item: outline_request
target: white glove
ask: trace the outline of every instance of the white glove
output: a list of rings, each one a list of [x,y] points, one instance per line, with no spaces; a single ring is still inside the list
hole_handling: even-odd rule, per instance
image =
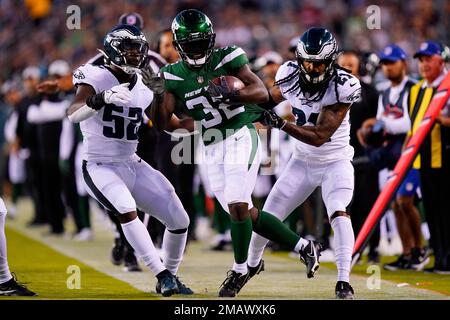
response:
[[[125,83],[115,86],[110,89],[103,92],[103,97],[106,104],[122,105],[123,106],[127,105],[131,100],[132,99],[132,95],[128,87],[130,83]]]

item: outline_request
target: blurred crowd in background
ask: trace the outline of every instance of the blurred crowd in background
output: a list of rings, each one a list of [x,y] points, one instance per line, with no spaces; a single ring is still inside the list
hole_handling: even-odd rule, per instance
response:
[[[272,50],[279,52],[282,56],[286,56],[290,40],[312,26],[320,25],[329,28],[336,37],[341,48],[349,48],[376,52],[392,42],[399,44],[411,58],[415,49],[425,39],[433,39],[448,43],[450,24],[450,5],[448,1],[442,0],[383,1],[375,0],[286,0],[282,1],[272,0],[259,1],[255,0],[219,0],[215,1],[197,0],[110,1],[104,0],[95,1],[85,0],[76,1],[64,0],[29,0],[22,1],[2,0],[0,6],[0,82],[4,81],[28,65],[39,65],[43,71],[50,62],[60,58],[67,60],[73,66],[80,65],[93,55],[102,42],[104,34],[110,29],[120,15],[125,12],[139,12],[145,20],[144,31],[150,41],[155,45],[156,36],[159,31],[170,27],[173,17],[183,8],[199,8],[212,19],[217,37],[217,45],[235,44],[243,47],[249,57],[259,55]],[[69,30],[66,26],[66,21],[70,14],[65,12],[70,5],[78,5],[81,10],[81,30]],[[371,13],[366,10],[369,5],[376,5],[380,7],[381,28],[372,30],[367,29],[367,19]]]
[[[93,240],[93,234],[89,218],[93,203],[76,183],[78,153],[77,147],[81,141],[78,130],[64,123],[64,114],[53,114],[44,119],[30,112],[30,106],[41,103],[42,95],[35,89],[38,83],[47,79],[71,79],[72,70],[96,55],[105,35],[125,12],[138,12],[144,19],[144,31],[152,48],[170,63],[172,58],[161,53],[162,31],[169,28],[174,17],[181,10],[188,8],[199,8],[211,18],[217,38],[216,46],[237,45],[245,50],[252,63],[252,68],[264,81],[268,88],[272,85],[277,68],[286,60],[294,59],[293,50],[301,34],[310,26],[326,26],[336,36],[339,46],[355,53],[357,64],[354,74],[364,80],[369,88],[361,103],[368,113],[360,115],[359,127],[365,119],[377,116],[378,92],[387,86],[376,55],[390,43],[395,43],[405,51],[410,75],[418,79],[418,65],[413,56],[423,41],[430,39],[449,44],[450,2],[443,0],[380,1],[348,0],[287,0],[283,1],[271,0],[212,1],[198,0],[110,1],[27,0],[23,1],[2,0],[0,4],[0,108],[1,184],[4,188],[1,196],[8,200],[14,218],[14,205],[22,194],[32,197],[35,207],[35,215],[29,226],[50,224],[50,234],[64,234],[64,218],[73,215],[76,226],[75,239],[80,241]],[[148,162],[166,175],[175,187],[191,218],[190,240],[196,240],[208,228],[214,225],[217,235],[212,246],[212,250],[228,250],[231,245],[227,216],[207,189],[202,169],[193,165],[181,166],[170,165],[166,158],[174,144],[169,138],[154,131],[145,123],[147,141],[157,141],[150,151],[142,143],[139,151],[148,155]],[[327,221],[319,191],[314,193],[296,212],[287,223],[302,236],[322,239],[328,249],[333,245],[329,243],[331,229]],[[255,203],[261,207],[282,166],[289,159],[292,148],[292,139],[280,132],[279,139],[280,143],[270,154],[279,154],[279,168],[262,167],[255,195]],[[369,253],[369,261],[378,262],[378,243],[384,244],[384,254],[402,253],[393,212],[382,221],[381,240],[376,236]],[[81,29],[67,29],[66,21],[72,12],[65,12],[73,3],[81,8]],[[367,19],[373,12],[366,12],[369,5],[376,5],[380,7],[381,28],[370,30],[367,26]],[[62,95],[53,95],[49,101],[63,105],[71,102],[73,92],[69,89]],[[156,243],[161,242],[161,226],[150,228]],[[359,230],[365,219],[365,215],[354,219],[355,233]],[[363,155],[362,147],[355,137],[351,139],[359,157]],[[422,210],[421,216],[425,240],[430,239]],[[292,116],[288,106],[277,111],[287,118]],[[11,157],[26,161],[18,164],[11,164]],[[378,170],[376,170],[376,187],[373,196],[378,195]],[[129,271],[140,270],[133,260]],[[124,251],[122,244],[116,242],[115,249]],[[322,258],[333,260],[332,253]]]

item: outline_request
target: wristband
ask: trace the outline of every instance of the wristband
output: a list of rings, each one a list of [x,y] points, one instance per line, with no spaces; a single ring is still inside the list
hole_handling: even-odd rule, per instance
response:
[[[100,110],[105,104],[103,93],[104,92],[97,94],[96,94],[87,98],[86,101],[86,105],[91,108],[95,110]]]

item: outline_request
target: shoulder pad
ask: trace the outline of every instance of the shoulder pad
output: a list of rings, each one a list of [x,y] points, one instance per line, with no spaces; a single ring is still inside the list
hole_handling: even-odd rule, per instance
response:
[[[335,79],[339,96],[339,102],[344,103],[352,103],[356,101],[360,98],[361,92],[361,85],[359,80],[354,76],[347,72],[343,70],[338,69],[336,79]]]

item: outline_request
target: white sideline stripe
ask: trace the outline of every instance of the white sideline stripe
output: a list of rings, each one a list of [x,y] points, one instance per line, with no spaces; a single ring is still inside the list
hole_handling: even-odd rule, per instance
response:
[[[243,50],[244,49],[238,48],[224,57],[220,63],[216,66],[214,70],[216,70],[227,63],[231,61],[237,57],[243,54],[245,54],[245,51]]]
[[[184,81],[184,79],[182,78],[167,72],[164,72],[164,78],[170,80],[180,81]]]

